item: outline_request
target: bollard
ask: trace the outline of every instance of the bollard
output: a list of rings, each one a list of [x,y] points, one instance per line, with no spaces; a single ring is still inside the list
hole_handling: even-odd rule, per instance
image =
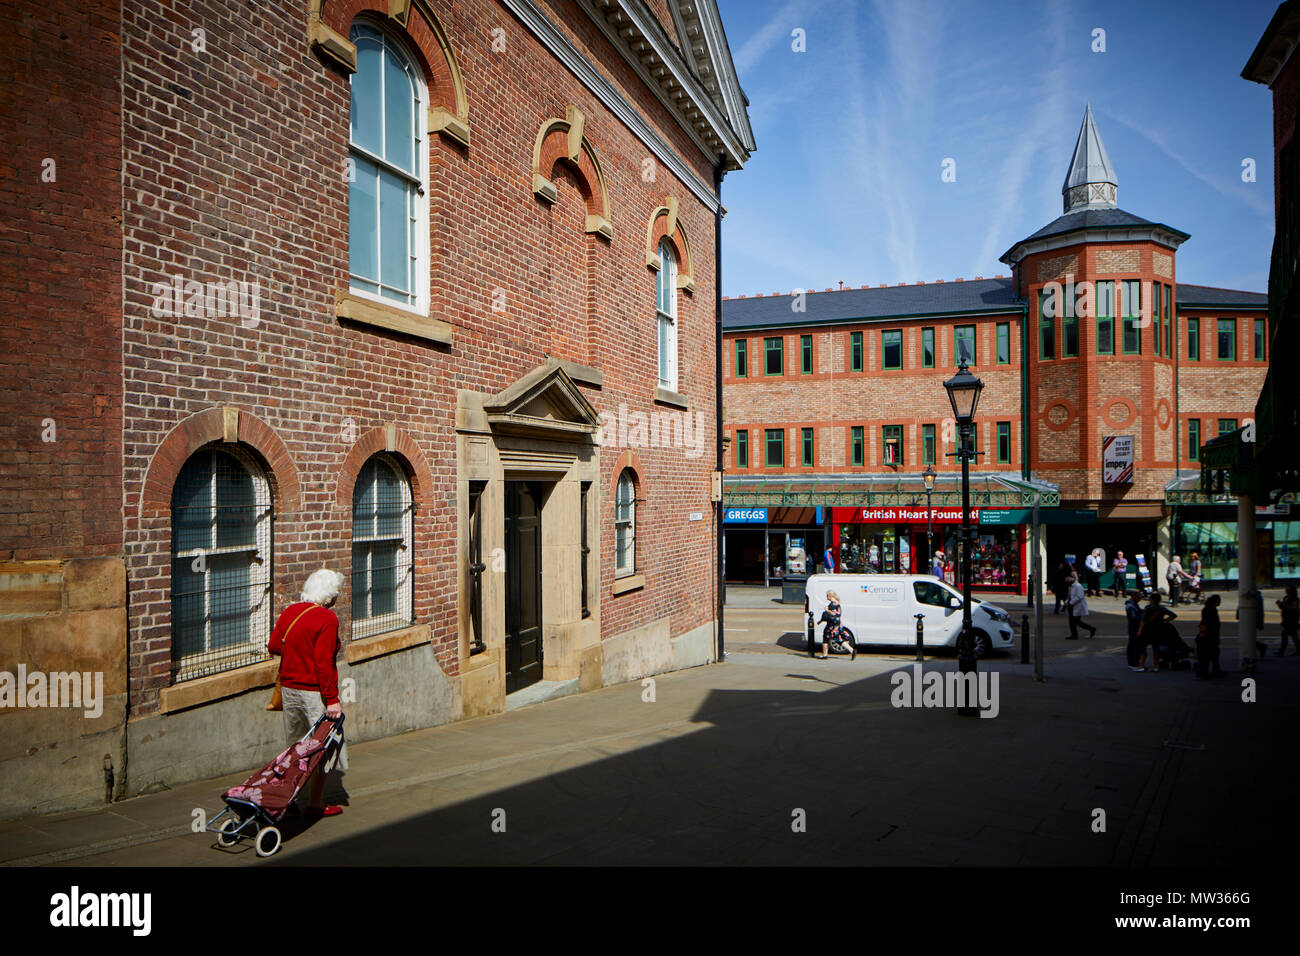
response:
[[[103,760],[105,791],[105,803],[112,803],[115,776],[111,754],[105,754]]]
[[[923,646],[924,614],[918,612],[915,616],[916,620],[916,661],[923,661],[924,657]]]
[[[1026,664],[1030,663],[1029,639],[1029,620],[1027,614],[1023,614],[1021,628],[1021,663]]]

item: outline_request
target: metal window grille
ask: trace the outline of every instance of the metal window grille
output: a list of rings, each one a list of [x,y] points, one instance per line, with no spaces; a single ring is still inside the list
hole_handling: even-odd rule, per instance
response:
[[[236,449],[204,448],[193,454],[180,471],[172,493],[172,573],[171,582],[172,652],[171,673],[173,684],[256,663],[268,657],[265,648],[271,625],[271,541],[272,507],[269,483],[252,459]]]
[[[352,638],[357,639],[404,627],[413,623],[412,580],[413,573],[412,520],[413,506],[409,483],[399,467],[386,456],[376,455],[367,460],[358,476],[353,500],[352,587]]]
[[[635,571],[635,488],[630,472],[624,471],[619,479],[616,494],[615,525],[616,547],[616,576],[632,575]]]

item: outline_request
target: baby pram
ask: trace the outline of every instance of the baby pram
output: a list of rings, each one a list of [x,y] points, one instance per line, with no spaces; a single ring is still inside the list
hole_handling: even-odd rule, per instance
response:
[[[1153,645],[1161,668],[1173,670],[1190,667],[1191,649],[1181,637],[1173,624],[1164,620],[1156,626],[1154,637],[1149,643]]]
[[[343,717],[333,718],[323,714],[307,734],[239,786],[228,789],[223,795],[226,807],[209,822],[206,829],[217,834],[217,844],[224,848],[232,847],[241,839],[254,835],[257,855],[266,858],[277,852],[281,844],[279,825],[298,794],[316,768],[333,756],[343,744]]]

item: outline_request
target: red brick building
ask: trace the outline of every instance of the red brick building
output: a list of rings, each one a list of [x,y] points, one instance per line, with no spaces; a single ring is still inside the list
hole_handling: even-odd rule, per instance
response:
[[[6,810],[77,805],[96,798],[108,750],[121,794],[256,764],[280,739],[279,717],[262,709],[275,667],[263,651],[270,627],[311,571],[326,565],[348,576],[339,600],[349,737],[363,740],[711,660],[716,655],[712,483],[716,440],[715,243],[722,173],[742,166],[755,144],[715,3],[512,0],[282,0],[239,10],[224,2],[6,6],[0,26],[18,37],[17,97],[2,108],[21,134],[0,201],[23,232],[6,236],[4,282],[30,308],[4,330],[7,360],[0,459],[7,491],[0,515],[4,668],[104,670],[111,707],[94,722],[0,712],[15,728],[4,767],[23,773]],[[50,768],[73,753],[84,770],[49,783]],[[59,628],[80,635],[60,652],[39,638]],[[58,180],[41,181],[43,157],[57,159]]]
[[[1095,548],[1159,558],[1158,575],[1173,548],[1214,550],[1213,528],[1175,526],[1171,498],[1194,471],[1201,443],[1250,419],[1267,364],[1265,295],[1186,284],[1176,276],[1176,251],[1188,234],[1118,209],[1116,176],[1088,110],[1063,184],[1064,215],[1011,247],[1002,258],[1012,273],[988,278],[731,298],[724,305],[724,411],[727,436],[728,579],[772,580],[794,542],[819,559],[828,547],[839,567],[925,571],[932,547],[943,547],[951,563],[960,515],[953,424],[943,383],[963,356],[985,385],[977,412],[975,484],[981,534],[973,572],[977,585],[1024,593],[1029,559],[1028,510],[1037,494],[1045,496],[1045,549],[1054,566],[1068,553],[1081,558]],[[936,471],[934,528],[927,517],[921,473]],[[1104,451],[1132,450],[1108,481],[1103,474]],[[1206,560],[1207,578],[1228,570]]]

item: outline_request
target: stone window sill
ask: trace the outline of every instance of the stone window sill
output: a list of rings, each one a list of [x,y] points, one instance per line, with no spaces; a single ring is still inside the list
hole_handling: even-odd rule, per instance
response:
[[[654,401],[657,403],[664,404],[688,410],[690,406],[689,399],[677,392],[657,386]]]
[[[451,345],[453,336],[453,328],[449,323],[394,306],[381,303],[345,293],[337,302],[336,313],[339,319],[382,328],[445,345]]]
[[[612,590],[612,595],[618,595],[640,589],[645,586],[645,574],[635,574],[621,578],[617,578],[614,582]]]
[[[350,665],[428,642],[430,638],[430,625],[420,624],[348,642],[344,649],[344,660]]]
[[[279,657],[266,661],[203,678],[188,681],[160,690],[160,710],[164,715],[240,694],[254,689],[271,686],[275,683],[280,664]]]

